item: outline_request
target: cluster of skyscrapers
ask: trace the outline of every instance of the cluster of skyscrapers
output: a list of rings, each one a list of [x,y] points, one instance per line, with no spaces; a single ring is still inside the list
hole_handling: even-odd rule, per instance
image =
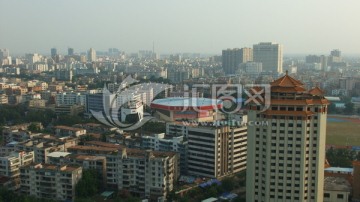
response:
[[[236,70],[240,67],[240,65],[248,62],[252,62],[261,63],[262,71],[274,73],[275,74],[284,72],[282,67],[283,63],[283,49],[282,45],[274,43],[269,42],[266,42],[253,45],[253,48],[245,48],[237,49],[239,48],[223,50],[222,53],[222,64],[225,74],[235,74]]]

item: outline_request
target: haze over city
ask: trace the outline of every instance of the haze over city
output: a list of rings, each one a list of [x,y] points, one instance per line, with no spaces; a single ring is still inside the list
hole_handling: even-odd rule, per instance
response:
[[[3,0],[0,3],[2,10],[0,14],[0,22],[1,30],[0,45],[9,49],[12,54],[20,54],[36,52],[43,54],[49,54],[49,49],[54,47],[58,49],[60,53],[66,53],[67,47],[73,47],[78,52],[88,50],[91,46],[97,50],[106,50],[110,47],[115,47],[127,52],[136,52],[140,50],[151,50],[154,41],[156,52],[161,53],[195,52],[213,54],[219,54],[222,49],[232,47],[249,47],[261,41],[271,41],[280,43],[284,45],[284,54],[324,54],[334,48],[340,48],[344,54],[358,54],[360,50],[360,41],[356,40],[360,34],[359,22],[360,18],[358,11],[360,2],[355,0],[341,1],[336,0],[298,1],[277,0],[265,1],[217,1],[213,0],[179,1],[156,0],[152,1],[120,1],[116,0],[100,1],[72,1],[68,0],[58,1],[36,0],[31,1]]]

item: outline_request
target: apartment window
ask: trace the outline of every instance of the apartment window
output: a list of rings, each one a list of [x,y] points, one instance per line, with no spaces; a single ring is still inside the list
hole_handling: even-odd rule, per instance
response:
[[[343,199],[344,197],[344,195],[342,194],[337,194],[337,199]]]
[[[280,123],[281,128],[282,127],[285,127],[285,123]]]

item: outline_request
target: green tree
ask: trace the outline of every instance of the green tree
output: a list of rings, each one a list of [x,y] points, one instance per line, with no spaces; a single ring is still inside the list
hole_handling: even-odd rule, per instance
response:
[[[76,192],[76,196],[80,198],[85,198],[93,196],[99,192],[101,188],[101,184],[100,177],[99,173],[95,170],[94,169],[90,169],[88,170],[84,170],[83,173],[81,180],[78,183],[75,188]]]
[[[40,127],[36,124],[35,123],[31,123],[28,127],[27,129],[32,132],[41,132],[41,131]]]
[[[79,116],[63,115],[59,115],[56,121],[56,125],[62,125],[71,126],[75,124],[83,123],[84,122],[83,118]]]
[[[338,149],[330,148],[326,153],[327,160],[328,160],[331,166],[336,167],[352,167],[352,161],[356,159],[356,152],[353,151],[348,149]]]
[[[206,198],[213,197],[217,197],[218,193],[219,194],[217,190],[217,185],[213,185],[209,187],[205,192],[205,196]]]

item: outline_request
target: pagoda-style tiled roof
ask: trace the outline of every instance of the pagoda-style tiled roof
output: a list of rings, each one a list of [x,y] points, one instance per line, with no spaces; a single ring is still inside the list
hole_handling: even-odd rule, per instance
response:
[[[321,96],[325,94],[323,90],[322,90],[318,87],[316,87],[314,88],[310,90],[309,89],[309,94],[319,96]]]
[[[304,87],[300,86],[288,87],[272,86],[271,88],[271,92],[275,92],[290,93],[300,92],[304,92],[307,90]]]
[[[270,83],[271,87],[271,92],[280,93],[295,93],[304,92],[308,91],[304,88],[304,84],[301,81],[297,80],[290,76],[289,76],[287,72],[286,73],[283,77],[282,77]]]
[[[271,87],[302,87],[304,84],[300,81],[293,78],[289,76],[287,72],[286,72],[285,76],[282,77],[270,83],[271,85]]]

